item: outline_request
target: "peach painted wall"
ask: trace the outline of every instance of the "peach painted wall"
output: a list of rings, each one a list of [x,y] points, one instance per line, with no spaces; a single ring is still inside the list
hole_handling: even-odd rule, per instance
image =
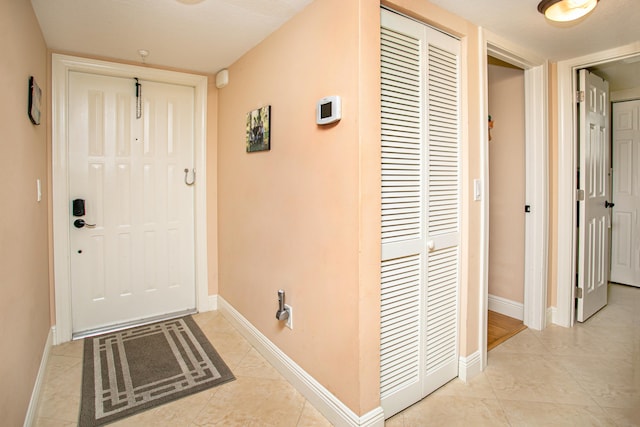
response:
[[[524,90],[524,71],[506,64],[492,64],[491,60],[488,66],[488,103],[494,126],[491,132],[492,138],[489,144],[490,207],[489,242],[489,278],[488,289],[489,295],[500,297],[518,303],[524,303],[525,219],[524,209],[526,188],[525,175],[525,113]]]
[[[380,253],[379,2],[370,0],[323,0],[314,2],[229,68],[230,84],[218,92],[218,178],[219,294],[274,343],[357,414],[363,414],[379,405],[379,273]],[[480,286],[480,204],[470,200],[470,181],[480,176],[481,123],[478,35],[477,27],[422,0],[400,0],[386,3],[463,38],[464,51],[463,62],[471,70],[463,76],[464,121],[461,327],[460,354],[466,356],[478,350],[478,313]],[[267,105],[271,106],[271,151],[245,153],[245,117],[249,111]],[[321,97],[336,94],[342,96],[343,118],[337,125],[318,127],[315,123],[315,103]],[[287,291],[287,303],[294,308],[294,330],[285,329],[275,318],[278,288]]]
[[[380,170],[379,149],[379,5],[370,1],[323,0],[314,2],[229,68],[229,85],[219,91],[218,140],[219,294],[290,357],[356,413],[365,413],[379,405],[379,264],[380,260],[379,191]],[[247,112],[266,105],[271,105],[271,151],[247,153],[245,149],[245,120]],[[338,124],[320,127],[315,124],[315,101],[327,95],[341,95],[343,118]],[[287,302],[294,309],[294,330],[285,329],[275,318],[278,288],[286,291]]]
[[[0,63],[0,91],[3,100],[0,105],[0,198],[2,205],[0,212],[0,343],[0,412],[2,425],[15,426],[23,424],[50,328],[49,305],[47,194],[47,141],[46,137],[47,117],[47,54],[46,45],[29,1],[0,1],[0,49],[2,56]],[[28,93],[28,82],[30,74],[34,76],[43,93],[41,125],[35,127],[27,117]],[[36,201],[36,179],[41,179],[43,195],[41,203]]]

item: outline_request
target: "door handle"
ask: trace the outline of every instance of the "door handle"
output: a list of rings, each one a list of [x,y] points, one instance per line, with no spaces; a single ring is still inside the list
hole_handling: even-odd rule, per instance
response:
[[[192,179],[189,183],[188,179],[188,175],[189,169],[185,168],[184,171],[185,174],[184,181],[187,186],[191,186],[194,185],[196,177],[196,174],[195,167],[192,171]]]
[[[73,224],[76,228],[82,228],[86,226],[90,228],[92,228],[96,226],[96,224],[91,224],[87,223],[82,219],[76,219]]]
[[[613,208],[615,205],[615,203],[611,203],[606,200],[605,201],[605,208]]]

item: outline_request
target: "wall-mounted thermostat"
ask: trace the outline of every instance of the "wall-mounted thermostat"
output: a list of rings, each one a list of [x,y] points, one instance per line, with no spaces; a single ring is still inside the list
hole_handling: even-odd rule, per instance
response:
[[[316,114],[316,121],[318,125],[324,125],[336,122],[341,119],[341,100],[340,96],[331,96],[320,99],[317,103]]]

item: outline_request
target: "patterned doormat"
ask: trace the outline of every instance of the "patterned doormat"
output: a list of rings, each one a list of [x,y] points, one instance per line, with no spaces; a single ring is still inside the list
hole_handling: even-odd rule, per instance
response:
[[[186,317],[142,326],[85,339],[83,363],[82,396],[79,426],[100,426],[154,407],[221,384],[236,379],[191,317]]]

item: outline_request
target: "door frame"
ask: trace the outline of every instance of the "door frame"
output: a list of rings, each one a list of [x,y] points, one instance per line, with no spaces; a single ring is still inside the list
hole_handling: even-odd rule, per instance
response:
[[[637,42],[619,47],[587,55],[557,62],[558,124],[558,187],[557,191],[558,213],[557,222],[558,226],[557,245],[557,300],[553,323],[566,327],[572,327],[575,322],[575,307],[573,303],[575,297],[576,277],[576,251],[575,247],[577,235],[576,224],[576,192],[577,184],[576,180],[578,139],[575,94],[577,90],[577,70],[600,64],[622,59],[640,54],[640,46]]]
[[[541,330],[547,325],[547,280],[548,236],[548,174],[547,87],[547,74],[548,65],[546,60],[486,30],[481,29],[481,82],[482,94],[481,123],[486,123],[488,115],[487,56],[492,56],[524,69],[525,111],[525,158],[526,204],[532,207],[531,212],[527,214],[525,222],[524,320],[524,324],[532,329]],[[481,200],[481,289],[479,313],[479,342],[481,371],[487,367],[487,331],[489,244],[489,146],[487,126],[482,126],[481,173],[481,180],[484,184]]]
[[[76,71],[116,77],[127,77],[136,76],[143,79],[194,87],[195,104],[194,109],[194,167],[198,172],[198,184],[194,188],[194,228],[196,309],[200,311],[210,310],[208,299],[206,192],[206,122],[208,78],[204,76],[151,68],[59,54],[52,54],[52,103],[52,149],[51,154],[52,192],[52,222],[53,270],[55,309],[54,343],[58,344],[72,340],[72,320],[70,266],[70,243],[68,165],[68,137],[67,133],[68,113],[68,76],[71,71]]]

